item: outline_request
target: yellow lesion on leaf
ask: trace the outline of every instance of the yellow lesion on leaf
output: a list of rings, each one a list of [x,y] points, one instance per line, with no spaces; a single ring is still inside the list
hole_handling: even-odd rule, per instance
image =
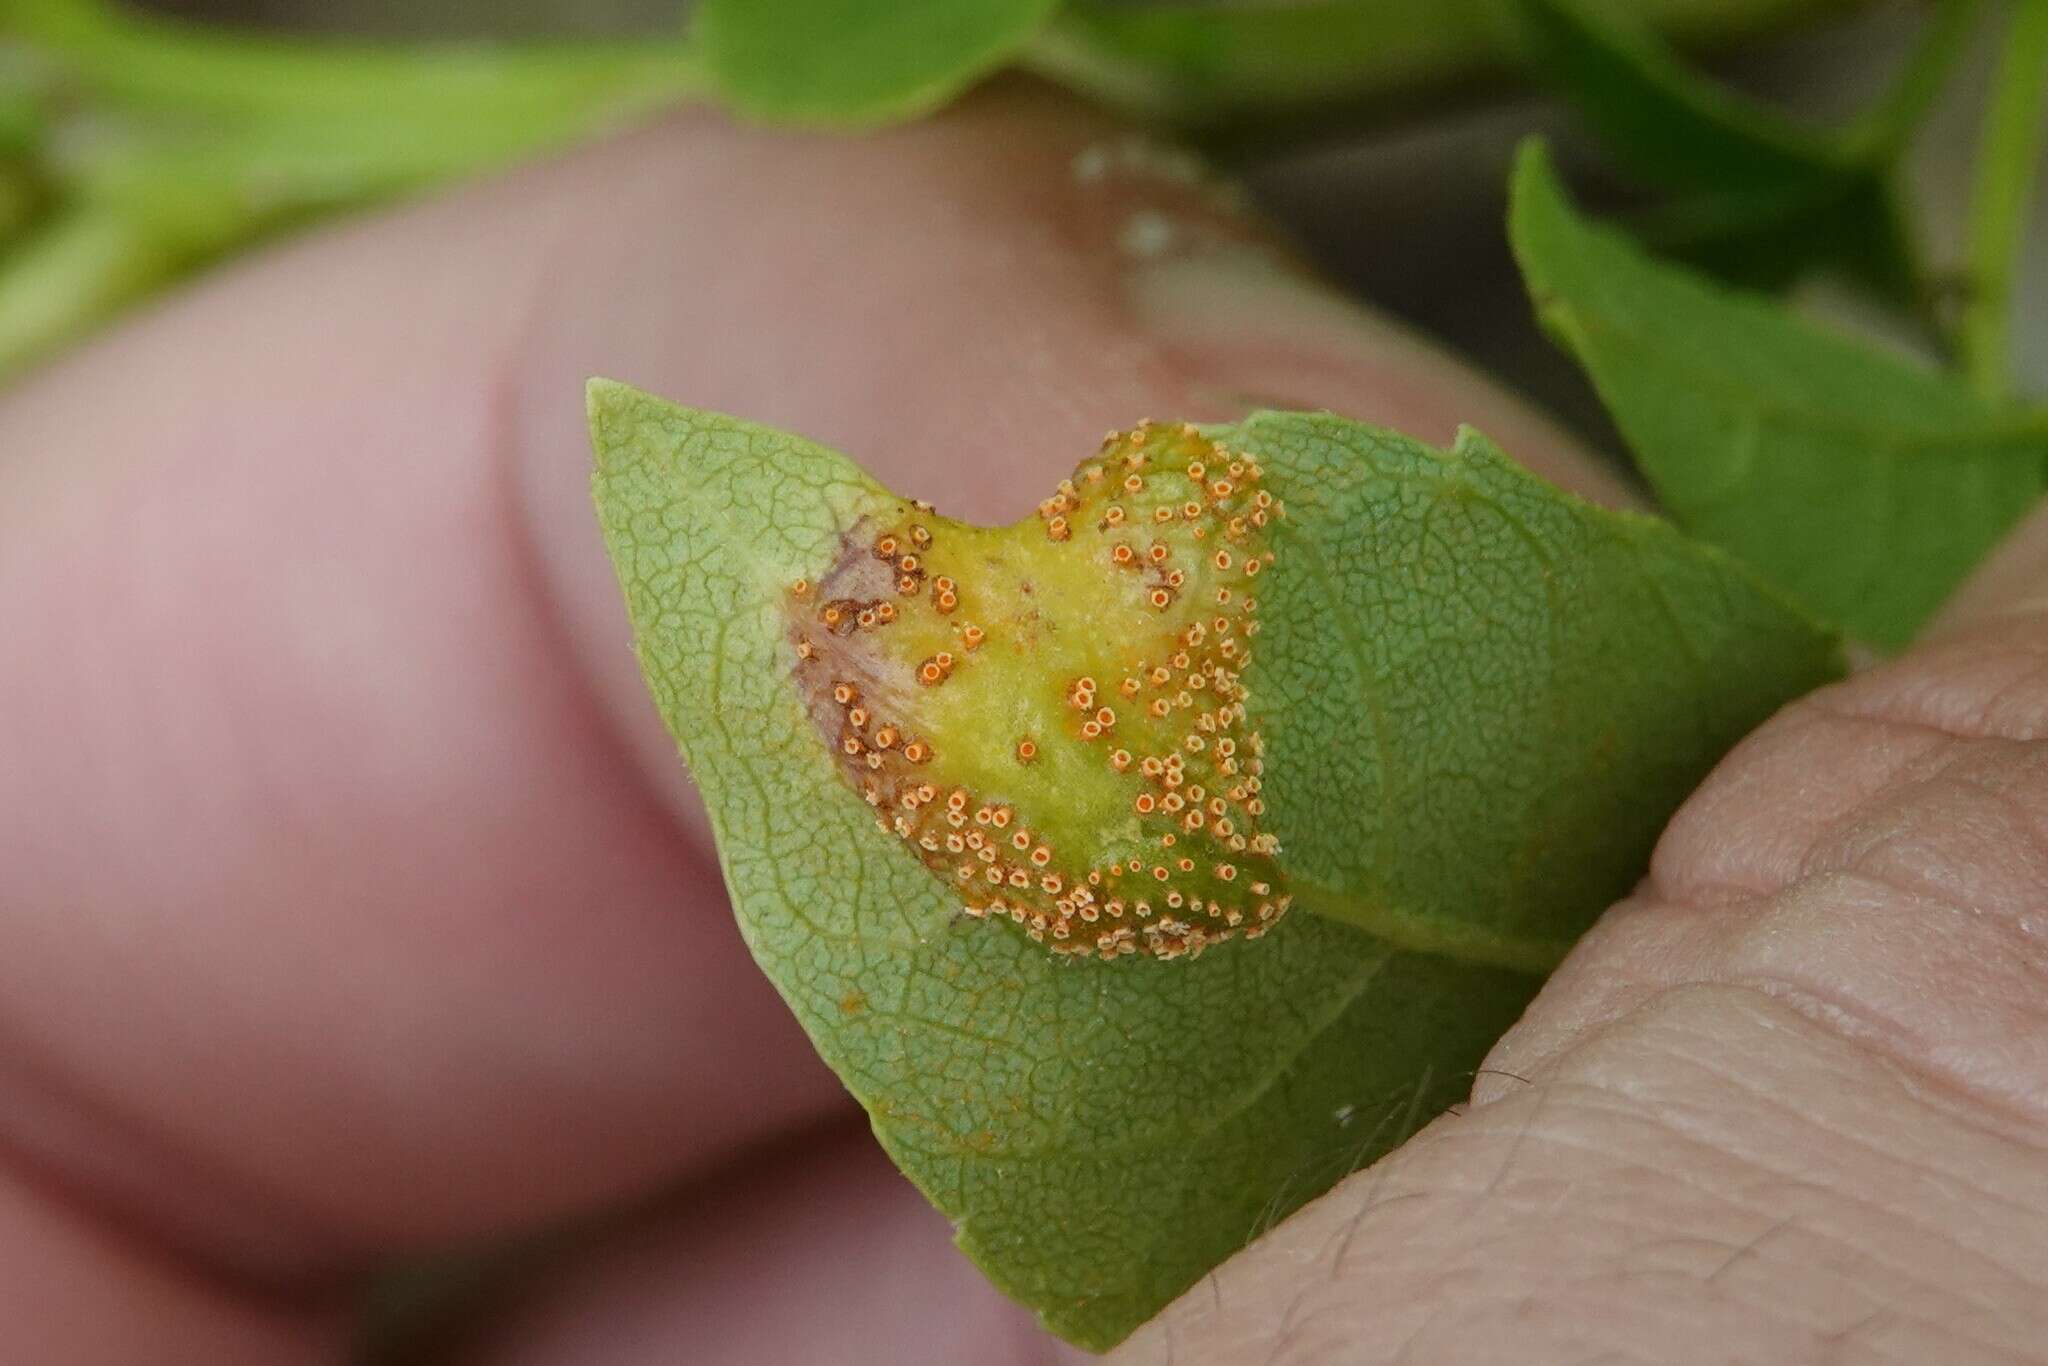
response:
[[[1256,461],[1209,440],[1192,426],[1147,423],[1112,435],[1023,522],[1007,528],[971,528],[913,502],[847,529],[834,562],[812,581],[792,583],[786,602],[799,692],[846,780],[873,810],[876,822],[952,888],[967,916],[1007,921],[1062,955],[1184,957],[1230,938],[1263,935],[1289,908],[1276,835],[1264,825],[1263,748],[1247,680],[1259,627],[1252,580],[1275,559],[1266,528],[1285,513]]]

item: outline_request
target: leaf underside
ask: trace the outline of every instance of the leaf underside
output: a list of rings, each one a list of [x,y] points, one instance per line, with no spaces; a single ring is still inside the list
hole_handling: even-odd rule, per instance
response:
[[[1257,942],[1229,941],[1192,958],[1063,961],[1010,925],[966,918],[949,888],[884,832],[838,770],[794,689],[787,586],[834,563],[850,528],[888,521],[908,507],[842,457],[790,436],[597,381],[591,395],[599,512],[630,608],[646,677],[710,809],[736,914],[752,950],[904,1172],[954,1221],[962,1250],[1063,1338],[1106,1350],[1254,1236],[1463,1096],[1475,1065],[1541,980],[1528,946],[1553,954],[1639,872],[1649,838],[1686,787],[1748,724],[1834,669],[1833,645],[1727,563],[1648,520],[1602,514],[1546,489],[1471,436],[1450,454],[1327,416],[1268,414],[1207,434],[1259,458],[1293,505],[1260,610],[1266,625],[1251,686],[1271,744],[1268,793],[1301,870],[1301,907]]]

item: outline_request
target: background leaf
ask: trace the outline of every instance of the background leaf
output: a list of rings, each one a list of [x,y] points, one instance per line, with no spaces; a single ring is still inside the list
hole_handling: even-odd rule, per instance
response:
[[[1212,134],[1241,138],[1251,131],[1343,123],[1350,114],[1417,98],[1498,89],[1524,54],[1513,11],[1520,0],[1293,0],[1289,3],[1129,3],[1125,0],[1068,0],[1026,55],[1028,64],[1113,107]],[[1841,0],[1631,0],[1636,17],[1675,43],[1718,47],[1825,12]]]
[[[907,0],[881,5],[854,0],[793,0],[789,3],[764,3],[760,0],[702,0],[693,27],[705,63],[730,107],[755,118],[833,124],[869,124],[913,115],[937,107],[974,80],[1002,64],[1036,32],[1053,9],[1057,0]]]
[[[2048,457],[2048,417],[1994,407],[1944,375],[1821,330],[1766,299],[1735,293],[1645,255],[1621,234],[1586,223],[1574,212],[1539,145],[1530,144],[1518,161],[1512,188],[1510,235],[1540,320],[1586,369],[1644,473],[1681,525],[1746,559],[1812,610],[1878,645],[1901,645],[2040,492]]]
[[[732,901],[751,948],[906,1174],[957,1223],[960,1246],[1059,1335],[1098,1349],[1114,1343],[1257,1233],[1463,1095],[1471,1069],[1537,986],[1538,975],[1399,947],[1333,919],[1296,911],[1258,942],[1230,941],[1192,960],[1061,961],[1005,924],[965,919],[947,888],[885,833],[838,773],[792,686],[786,586],[834,562],[848,528],[908,510],[845,459],[793,437],[600,382],[591,387],[597,501],[651,687],[709,804]],[[1647,522],[1592,512],[1514,471],[1476,440],[1451,457],[1335,419],[1268,415],[1218,433],[1271,459],[1273,486],[1300,485],[1293,528],[1329,518],[1314,562],[1297,533],[1299,591],[1269,590],[1274,729],[1289,727],[1297,778],[1280,783],[1310,866],[1350,878],[1361,865],[1360,833],[1307,808],[1318,784],[1392,804],[1381,814],[1385,847],[1415,846],[1386,890],[1402,894],[1455,856],[1439,822],[1480,835],[1479,858],[1525,857],[1528,878],[1549,877],[1577,850],[1607,874],[1640,871],[1640,822],[1628,815],[1620,840],[1553,795],[1562,782],[1603,782],[1653,737],[1678,747],[1649,764],[1643,803],[1660,821],[1679,769],[1694,777],[1742,727],[1831,668],[1826,639],[1756,594],[1744,576]],[[1671,675],[1615,659],[1612,680],[1585,679],[1609,606],[1581,594],[1595,585],[1645,607],[1662,591],[1704,655]],[[1616,724],[1631,740],[1567,758],[1569,773],[1533,773],[1539,754],[1604,732],[1607,722],[1565,723],[1559,686],[1591,685],[1585,707],[1600,712],[1636,681],[1661,693]],[[1369,733],[1370,698],[1396,723],[1380,740],[1419,748],[1396,769],[1345,761]],[[1431,904],[1450,924],[1460,895],[1488,895],[1517,874],[1496,867]],[[1351,613],[1346,629],[1278,645],[1318,605]],[[1548,893],[1517,893],[1516,906],[1587,892],[1583,877]],[[1604,576],[1621,569],[1650,576],[1638,594]],[[1729,667],[1736,701],[1714,696],[1731,681],[1691,666]],[[1489,935],[1494,907],[1468,909]],[[1487,812],[1502,812],[1502,832],[1486,838]],[[1573,906],[1581,925],[1605,903]]]
[[[1818,264],[1843,268],[1895,300],[1915,304],[1920,270],[1892,181],[1895,162],[1972,29],[1977,0],[1956,0],[1937,9],[1886,96],[1844,128],[1805,125],[1693,69],[1637,15],[1589,0],[1516,0],[1521,39],[1531,72],[1567,95],[1607,149],[1641,182],[1675,192],[1635,227],[1660,249],[1747,286],[1779,289]]]
[[[1791,289],[1823,265],[1864,283],[1880,298],[1898,304],[1924,305],[1926,288],[1898,198],[1886,179],[1872,176],[1779,190],[1698,193],[1682,196],[1628,216],[1628,229],[1653,250],[1742,288],[1775,293]]]
[[[1863,169],[1843,140],[1799,125],[1760,104],[1692,71],[1648,30],[1613,21],[1585,0],[1519,0],[1518,11],[1532,71],[1568,92],[1609,149],[1650,183],[1723,192],[1804,189],[1854,176]]]
[[[0,382],[155,288],[252,242],[335,210],[476,172],[607,129],[704,88],[702,74],[680,43],[389,44],[356,41],[315,43],[188,22],[98,0],[0,0],[0,242],[13,218],[19,239],[0,262]]]

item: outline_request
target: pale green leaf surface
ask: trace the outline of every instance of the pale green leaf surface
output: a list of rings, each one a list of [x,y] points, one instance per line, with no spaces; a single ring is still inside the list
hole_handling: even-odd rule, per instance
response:
[[[1538,974],[1486,965],[1520,930],[1488,901],[1504,888],[1543,936],[1568,936],[1640,871],[1645,833],[1740,730],[1832,667],[1829,642],[1753,589],[1744,575],[1648,522],[1600,514],[1547,490],[1472,438],[1450,455],[1332,418],[1267,414],[1216,434],[1259,455],[1294,507],[1280,563],[1300,566],[1268,585],[1254,700],[1268,714],[1270,793],[1314,877],[1357,886],[1360,903],[1450,879],[1417,904],[1446,953],[1411,952],[1335,919],[1296,911],[1261,940],[1224,943],[1191,960],[1061,961],[1005,924],[965,919],[947,888],[886,834],[837,772],[793,688],[785,586],[831,562],[848,527],[904,508],[846,459],[793,437],[600,382],[591,387],[597,505],[634,621],[644,671],[709,807],[732,900],[750,947],[907,1175],[956,1223],[961,1248],[1059,1334],[1095,1349],[1112,1345],[1254,1235],[1463,1095],[1472,1068],[1536,987]],[[1664,744],[1620,809],[1621,769]],[[1478,876],[1452,867],[1468,837],[1470,860],[1523,860]],[[1347,825],[1351,802],[1388,802],[1380,821]],[[1631,632],[1673,633],[1643,649]]]
[[[1055,0],[912,0],[880,5],[851,0],[803,0],[799,3],[769,3],[765,0],[704,0],[695,13],[693,30],[703,59],[726,101],[736,110],[758,119],[860,126],[915,115],[935,107],[1009,58],[1036,32],[1054,8]]]
[[[1949,377],[1805,323],[1771,301],[1722,289],[1688,271],[1652,260],[1618,233],[1587,223],[1574,212],[1539,146],[1525,148],[1514,177],[1509,232],[1539,318],[1585,367],[1652,486],[1683,527],[1743,557],[1815,613],[1878,645],[1901,645],[2041,492],[2048,451],[2048,419],[1987,404]]]
[[[1558,493],[1467,429],[1451,453],[1328,415],[1260,414],[1227,438],[1262,459],[1293,513],[1274,538],[1281,566],[1262,591],[1266,626],[1255,694],[1266,725],[1274,828],[1286,833],[1286,866],[1303,903],[1416,947],[1540,970],[1552,964],[1598,912],[1633,885],[1666,818],[1723,752],[1786,698],[1811,688],[1835,668],[1832,642],[1739,567],[1655,519],[1611,512]]]

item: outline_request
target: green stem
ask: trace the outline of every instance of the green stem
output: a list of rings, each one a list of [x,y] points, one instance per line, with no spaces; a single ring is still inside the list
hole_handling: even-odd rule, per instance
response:
[[[141,294],[261,233],[313,215],[493,167],[603,130],[653,108],[704,92],[704,75],[681,44],[390,47],[278,40],[127,14],[98,0],[0,0],[0,59],[32,60],[41,82],[16,101],[0,100],[1,131],[17,124],[37,135],[37,178],[66,208],[14,242],[0,267],[0,379],[82,332]],[[10,216],[11,180],[0,165],[0,229]],[[32,122],[46,112],[59,125],[44,137]]]
[[[18,234],[22,233],[34,218],[41,200],[40,187],[25,165],[0,153],[0,256],[4,254]]]
[[[0,261],[0,384],[28,364],[71,340],[142,293],[184,269],[209,244],[194,240],[177,240],[136,215],[109,205],[60,210],[25,238]]]
[[[2048,134],[2048,0],[2016,0],[1984,119],[1971,204],[1965,272],[1967,286],[1960,340],[1963,365],[1976,390],[1990,398],[2007,397],[2012,381],[2010,358],[2014,283],[2038,169]]]
[[[240,122],[192,127],[152,125],[134,119],[105,122],[53,152],[46,160],[46,172],[55,183],[79,199],[157,199],[178,194],[181,188],[243,200],[254,212],[274,215],[350,206],[503,164],[602,127],[603,119],[567,117],[542,124],[507,125],[485,119],[445,121],[430,128],[417,126],[409,116],[367,112],[361,118]]]

